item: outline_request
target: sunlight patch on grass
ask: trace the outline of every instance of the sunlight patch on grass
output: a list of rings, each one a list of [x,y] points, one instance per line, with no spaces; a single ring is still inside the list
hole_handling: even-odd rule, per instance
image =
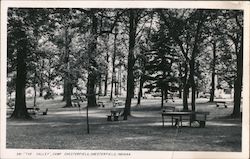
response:
[[[238,124],[232,123],[228,123],[216,122],[218,121],[214,122],[210,121],[206,123],[208,124],[206,125],[217,126],[241,126]]]
[[[147,136],[136,136],[134,137],[127,137],[123,139],[128,140],[147,140],[153,137]]]

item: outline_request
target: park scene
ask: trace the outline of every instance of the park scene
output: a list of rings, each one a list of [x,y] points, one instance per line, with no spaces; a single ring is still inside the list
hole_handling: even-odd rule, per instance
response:
[[[6,137],[6,148],[25,149],[62,149],[85,150],[134,150],[157,151],[207,151],[242,152],[242,113],[243,61],[243,10],[201,9],[124,8],[8,8],[7,27],[7,48]]]

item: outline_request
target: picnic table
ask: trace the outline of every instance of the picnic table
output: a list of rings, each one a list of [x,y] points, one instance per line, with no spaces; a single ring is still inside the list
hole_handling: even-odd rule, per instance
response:
[[[225,106],[223,107],[227,108],[227,105],[225,101],[217,101],[216,104],[217,107],[221,106]]]
[[[112,117],[114,120],[114,121],[118,121],[119,115],[120,117],[123,113],[125,108],[125,106],[119,106],[111,108],[110,113],[112,114],[108,115],[107,116],[107,121],[112,121]]]
[[[97,104],[99,107],[105,107],[105,105],[103,101],[98,101]]]
[[[189,116],[189,125],[191,128],[191,123],[195,120],[192,120],[192,116],[195,115],[196,117],[195,121],[199,121],[198,122],[200,125],[200,127],[205,127],[205,124],[207,119],[207,115],[209,115],[209,112],[191,112],[193,111],[189,112],[181,111],[179,112],[175,111],[169,112],[171,111],[167,112],[169,111],[165,112],[162,112],[162,123],[164,128],[164,124],[165,120],[164,117],[167,116],[171,117],[172,121],[171,119],[172,127],[174,123],[173,120],[174,117],[176,120],[175,126],[179,126],[179,122],[181,125],[180,125],[182,128],[182,123],[183,117],[187,116],[188,118]]]
[[[117,99],[114,99],[113,102],[113,107],[116,107],[121,106],[125,103],[124,102]]]
[[[28,113],[34,115],[38,114],[41,110],[39,107],[28,107],[26,108],[28,112]],[[47,107],[43,112],[42,110],[42,115],[47,115],[48,109]]]
[[[41,109],[37,107],[28,107],[26,108],[28,112],[28,113],[33,114],[37,114],[37,112]]]

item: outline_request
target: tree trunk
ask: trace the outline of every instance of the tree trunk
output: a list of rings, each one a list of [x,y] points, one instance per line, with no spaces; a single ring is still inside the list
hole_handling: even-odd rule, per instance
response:
[[[161,110],[163,108],[164,104],[164,99],[165,95],[164,94],[165,92],[163,88],[161,88]]]
[[[113,97],[113,86],[116,79],[115,78],[115,67],[116,53],[116,41],[117,35],[115,32],[114,43],[114,51],[112,61],[112,75],[111,88],[110,101],[112,101]],[[115,89],[116,91],[116,88]]]
[[[210,96],[210,100],[208,101],[213,102],[214,102],[214,97],[215,93],[214,95],[215,89],[215,71],[216,57],[216,43],[214,40],[213,45],[213,54],[212,69],[212,80],[211,85]]]
[[[164,100],[167,100],[167,102],[169,97],[168,94],[168,86],[166,86],[166,88],[164,90]]]
[[[36,89],[36,85],[35,82],[33,86],[34,90],[34,98],[33,105],[35,108],[36,104],[36,100],[37,96]]]
[[[116,79],[115,86],[115,94],[117,97],[118,93],[118,81]]]
[[[40,84],[39,93],[39,97],[42,97],[43,95],[43,82],[41,78]]]
[[[25,39],[19,41],[17,45],[20,46],[17,51],[17,68],[16,87],[15,102],[15,106],[13,114],[12,113],[11,118],[18,119],[29,119],[31,118],[28,113],[27,111],[26,104],[25,92],[26,78],[27,73],[26,70],[27,52],[28,48],[26,48],[27,44],[25,32],[20,30],[18,31],[20,31],[19,36],[20,36]]]
[[[88,107],[93,107],[97,106],[96,99],[95,89],[96,77],[93,73],[89,73],[88,75],[88,79],[87,86],[88,86],[87,91],[87,99]]]
[[[108,76],[109,72],[107,71],[109,70],[108,68],[105,75],[104,88],[104,96],[107,96],[107,92],[108,82]],[[106,62],[109,63],[109,53],[107,48],[106,58]],[[108,42],[106,42],[106,46],[108,49]]]
[[[68,80],[67,83],[66,88],[67,86],[66,92],[66,96],[65,94],[66,100],[66,106],[64,107],[72,107],[71,94],[71,86]]]
[[[67,68],[66,69],[67,71],[65,73],[64,88],[67,88],[64,91],[65,95],[64,93],[64,99],[66,100],[66,104],[65,107],[72,107],[71,96],[71,86],[70,71],[69,54],[69,45],[68,32],[68,28],[66,25],[65,30],[65,57],[64,61]]]
[[[107,92],[108,80],[108,70],[105,75],[105,79],[104,84],[105,82],[104,89],[104,96],[107,96]]]
[[[88,77],[87,88],[87,98],[88,98],[87,102],[87,106],[89,107],[93,107],[97,106],[96,100],[96,96],[95,87],[97,75],[96,76],[96,71],[92,69],[92,67],[96,68],[97,66],[95,59],[96,54],[97,40],[97,23],[97,19],[95,15],[95,9],[91,9],[92,15],[92,25],[91,30],[92,38],[90,45],[89,44],[90,50],[88,51],[89,63]]]
[[[179,87],[179,95],[178,95],[181,100],[182,97],[182,87]]]
[[[99,78],[98,89],[99,87],[98,94],[99,96],[102,95],[102,77],[100,73]]]
[[[66,101],[67,87],[67,83],[66,79],[64,79],[63,90],[63,97],[62,101]]]
[[[127,68],[128,66],[127,73],[127,90],[125,106],[124,115],[124,120],[127,120],[127,116],[131,115],[131,110],[130,112],[131,106],[131,100],[133,96],[134,92],[134,78],[133,69],[135,61],[134,53],[135,41],[136,37],[136,33],[137,21],[135,15],[135,11],[134,9],[130,9],[129,12],[129,50],[128,59],[128,63]]]
[[[241,103],[241,96],[242,88],[243,64],[243,28],[241,28],[241,34],[240,45],[239,52],[236,52],[237,58],[237,70],[236,74],[237,74],[234,85],[234,105],[233,112],[231,116],[235,118],[239,118],[241,114],[241,109],[240,111]],[[235,44],[236,46],[237,48],[237,44]]]
[[[141,75],[139,87],[138,97],[137,101],[137,105],[140,105],[141,103],[141,98],[143,93],[142,90],[144,81],[143,76],[144,75]]]
[[[195,104],[196,94],[196,86],[194,78],[195,74],[195,57],[197,56],[198,52],[198,43],[200,42],[200,38],[201,34],[200,31],[202,23],[203,23],[202,14],[200,14],[199,17],[199,21],[197,25],[195,37],[193,49],[191,56],[190,65],[190,82],[192,90],[191,99],[192,112],[193,111],[195,111],[195,107],[196,103]],[[194,121],[195,119],[195,115],[191,118],[193,118]]]
[[[120,93],[117,93],[121,96],[122,80],[121,71],[121,67],[120,65],[119,71],[118,82],[119,80],[119,85],[118,88],[119,86],[118,90],[119,88],[118,92]]]
[[[43,76],[42,70],[44,69],[44,60],[42,60],[41,66],[42,64],[40,72],[40,82],[39,93],[39,97],[42,97],[43,96],[43,92],[44,88],[43,89],[44,85]]]
[[[114,78],[114,74],[112,73],[111,86],[110,97],[110,101],[112,101],[113,97],[113,90]]]
[[[194,56],[190,61],[190,80],[191,90],[192,88],[191,93],[191,103],[192,111],[195,111],[195,106],[196,92],[196,87],[194,77],[194,70],[195,72],[194,64],[195,66]]]
[[[188,111],[188,101],[189,87],[189,83],[187,79],[188,69],[188,67],[186,63],[185,65],[185,73],[184,80],[183,84],[184,82],[183,93],[183,109],[184,111]]]
[[[112,72],[112,74],[111,86],[110,97],[110,101],[112,101],[113,97],[113,91],[114,87],[113,89],[114,80],[114,76]]]

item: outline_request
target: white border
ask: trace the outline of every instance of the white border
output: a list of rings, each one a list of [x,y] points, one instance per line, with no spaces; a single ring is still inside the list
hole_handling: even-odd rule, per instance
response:
[[[49,153],[60,152],[64,153],[67,152],[71,153],[82,152],[86,153],[97,152],[107,152],[112,153],[127,152],[131,154],[130,156],[90,156],[92,157],[82,155],[78,156],[63,156],[59,157],[53,156],[46,156],[46,158],[76,158],[74,159],[83,158],[89,158],[98,159],[103,158],[108,159],[117,158],[132,159],[136,158],[153,159],[164,159],[171,158],[172,152],[162,151],[105,151],[93,150],[89,151],[77,150],[46,150],[38,149],[40,150],[20,149],[6,149],[6,115],[5,111],[6,95],[6,76],[7,34],[7,7],[20,7],[43,8],[64,8],[81,8],[132,8],[200,8],[223,9],[242,9],[245,11],[244,18],[244,62],[243,85],[243,105],[242,142],[242,152],[190,152],[178,151],[174,152],[174,159],[195,159],[193,158],[202,159],[209,159],[213,158],[220,159],[246,159],[249,155],[249,83],[249,56],[248,54],[250,49],[249,32],[250,8],[247,2],[230,2],[222,1],[224,2],[216,1],[211,2],[189,1],[148,1],[2,1],[1,4],[1,52],[1,89],[0,93],[1,97],[0,101],[1,105],[0,109],[1,113],[0,129],[1,139],[0,141],[1,145],[0,158],[14,158],[20,158],[17,156],[17,152],[28,153],[32,153],[32,156],[22,156],[21,158],[45,158],[45,156],[36,155],[36,153]]]

